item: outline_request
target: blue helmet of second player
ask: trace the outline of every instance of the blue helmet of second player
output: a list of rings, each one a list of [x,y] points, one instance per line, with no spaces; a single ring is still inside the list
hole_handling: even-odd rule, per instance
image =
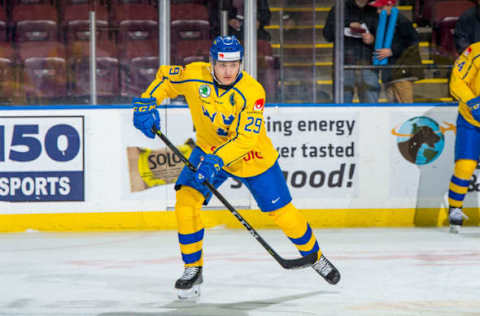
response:
[[[210,49],[210,55],[212,62],[221,61],[239,61],[237,60],[243,61],[244,51],[243,47],[239,41],[236,37],[232,35],[233,36],[217,36],[214,40]]]

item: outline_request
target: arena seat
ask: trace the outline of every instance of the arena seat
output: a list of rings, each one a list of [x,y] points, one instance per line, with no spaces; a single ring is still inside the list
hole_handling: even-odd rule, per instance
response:
[[[275,59],[273,55],[273,51],[270,42],[263,40],[257,40],[257,68],[258,80],[264,87],[267,93],[267,97],[271,100],[275,100],[276,96],[276,83],[278,80],[278,73],[275,67]]]
[[[119,95],[120,86],[119,85],[119,61],[117,57],[116,45],[113,41],[107,40],[98,40],[96,48],[96,90],[97,96],[114,96]],[[68,96],[77,97],[86,96],[90,94],[90,62],[89,41],[76,41],[68,44],[67,48],[68,62]]]
[[[124,20],[119,23],[119,28],[118,39],[120,43],[131,40],[153,40],[158,38],[158,23],[154,21],[150,20]]]
[[[62,42],[50,41],[42,42],[42,46],[37,43],[32,41],[20,43],[18,49],[19,61],[22,65],[21,82],[23,86],[22,92],[25,97],[30,98],[57,98],[66,96],[66,67],[65,48]]]
[[[211,40],[184,40],[177,43],[174,56],[173,61],[176,65],[185,65],[192,62],[199,61],[209,61],[209,51],[211,44]]]
[[[4,42],[0,42],[0,98],[3,100],[11,98],[16,96],[17,90],[17,73],[15,65],[15,51],[11,43]]]
[[[441,0],[443,1],[438,1],[433,4],[432,9],[432,18],[431,16],[432,23],[432,27],[443,21],[454,20],[458,19],[465,11],[474,6],[474,3],[469,0]]]
[[[432,9],[433,4],[437,1],[443,1],[441,0],[415,0],[414,13],[414,21],[418,24],[423,26],[431,23]]]
[[[152,0],[115,0],[114,3],[114,5],[123,4],[146,4],[151,5],[156,4],[156,1]]]
[[[204,40],[209,39],[209,30],[210,26],[207,8],[203,5],[194,3],[184,3],[180,4],[171,4],[171,36],[172,42],[178,43],[183,40]]]
[[[56,41],[58,37],[57,27],[58,28],[56,8],[49,4],[21,4],[13,7],[12,13],[11,26],[13,33],[13,38],[16,42],[35,41]]]
[[[158,49],[158,42],[147,40],[138,40],[136,41],[130,41],[126,42],[120,54],[120,65],[121,95],[124,97],[128,97],[139,96],[148,86],[154,79],[159,66]]]
[[[6,9],[3,5],[0,5],[0,42],[9,40],[8,39],[7,34],[7,21],[8,23]]]
[[[97,5],[105,6],[107,5],[107,1],[110,1],[108,0],[65,0],[60,2],[60,4],[63,6],[73,5],[84,4],[88,4],[93,5],[94,2]]]
[[[15,1],[11,1],[12,5],[13,6],[20,5],[24,5],[47,4],[55,6],[57,2],[58,1],[52,0],[13,0]]]
[[[117,41],[120,43],[131,40],[148,40],[146,39],[154,40],[158,38],[158,10],[153,5],[142,3],[128,3],[124,4],[116,4],[113,8],[113,20],[114,28],[118,30]]]
[[[87,4],[67,4],[63,9],[63,17],[62,28],[64,36],[63,37],[66,42],[81,40],[89,40],[90,35],[89,20],[89,14],[91,7]],[[109,24],[109,14],[106,6],[102,5],[96,5],[95,10],[96,26],[97,38],[100,40],[108,38]]]
[[[473,3],[467,0],[442,0],[444,1],[434,2],[432,9],[432,58],[438,63],[444,63],[451,64],[458,55],[455,47],[453,33],[454,33],[455,25],[458,20],[460,15],[474,5]]]

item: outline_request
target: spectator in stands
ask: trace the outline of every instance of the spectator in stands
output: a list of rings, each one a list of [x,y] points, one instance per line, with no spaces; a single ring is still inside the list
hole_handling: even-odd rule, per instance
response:
[[[375,54],[378,60],[382,60],[388,57],[388,65],[395,65],[399,67],[394,69],[387,68],[382,70],[382,80],[386,87],[385,91],[389,102],[394,103],[413,103],[413,82],[423,77],[423,69],[419,68],[409,68],[408,66],[416,66],[421,65],[421,59],[419,51],[419,41],[417,32],[409,19],[402,14],[398,12],[391,48],[383,48],[375,50]],[[390,18],[392,8],[396,5],[396,0],[374,0],[368,4],[376,8],[378,13],[384,10]]]
[[[228,12],[228,35],[234,35],[241,40],[243,40],[244,22],[244,0],[223,0],[223,8],[222,5],[222,1],[209,1],[208,5],[211,28],[211,36],[214,37],[220,34],[220,10],[224,10]],[[266,31],[264,27],[270,24],[271,16],[268,0],[257,0],[257,39],[270,41],[271,35]]]
[[[454,36],[455,44],[457,51],[460,55],[469,45],[480,41],[480,0],[476,0],[476,5],[473,7],[465,11],[460,17],[455,26]]]
[[[345,5],[344,34],[344,59],[345,65],[371,65],[374,49],[374,43],[378,17],[377,13],[374,7],[367,5],[369,0],[346,0]],[[378,80],[378,71],[370,69],[364,69],[360,70],[344,70],[344,99],[345,103],[351,103],[353,99],[354,90],[357,86],[360,102],[365,103],[374,103],[378,102],[380,87]],[[325,26],[323,30],[323,35],[327,41],[333,42],[335,37],[335,5],[329,12]]]

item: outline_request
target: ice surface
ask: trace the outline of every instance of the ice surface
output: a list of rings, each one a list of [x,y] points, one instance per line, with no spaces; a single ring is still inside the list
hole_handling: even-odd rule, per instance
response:
[[[206,232],[204,252],[204,280],[201,297],[195,301],[177,301],[173,285],[183,270],[176,232],[46,233],[39,232],[0,234],[0,315],[17,316],[57,315],[62,316],[136,316],[193,315],[197,316],[322,315],[362,316],[367,315],[478,315],[480,308],[480,227],[465,227],[459,235],[447,234],[447,228],[355,229],[315,229],[321,249],[342,273],[342,279],[337,286],[330,285],[310,269],[288,271],[281,268],[259,244],[245,230],[211,229]],[[280,255],[292,258],[298,255],[291,243],[279,230],[258,230]]]

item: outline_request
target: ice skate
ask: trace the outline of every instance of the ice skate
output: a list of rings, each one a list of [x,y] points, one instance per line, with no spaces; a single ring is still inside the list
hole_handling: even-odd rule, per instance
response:
[[[320,258],[312,265],[312,268],[318,273],[329,283],[333,285],[337,284],[340,280],[341,276],[340,277],[340,273],[332,263],[322,254]]]
[[[458,208],[450,208],[449,211],[449,222],[450,226],[449,228],[449,232],[455,234],[459,233],[460,229],[460,228],[463,224],[463,220],[465,220],[469,218],[463,213],[462,209]]]
[[[203,281],[202,272],[202,267],[198,266],[192,267],[186,267],[182,276],[176,281],[175,286],[177,290],[177,295],[179,299],[188,299],[195,298],[200,296],[200,286]]]

